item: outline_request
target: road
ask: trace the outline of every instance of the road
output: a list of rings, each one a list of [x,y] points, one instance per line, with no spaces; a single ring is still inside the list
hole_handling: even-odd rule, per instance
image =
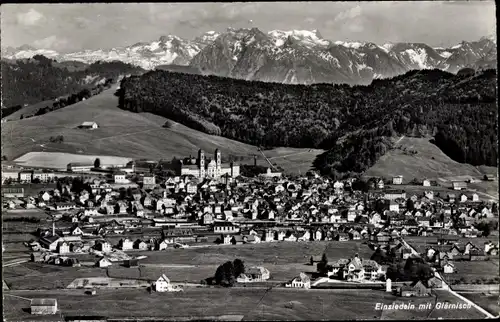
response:
[[[442,285],[441,289],[449,291],[451,294],[477,309],[477,310],[486,315],[487,318],[496,318],[496,317],[475,303],[459,294],[451,289],[451,287],[447,284],[443,278],[439,273],[440,272],[435,272],[435,276],[442,281]],[[416,250],[402,238],[401,239],[403,243],[404,243],[406,247],[410,248],[412,251],[412,253],[416,253],[420,258],[420,256]]]
[[[399,143],[405,136],[404,134],[402,137],[397,140],[394,144],[395,145]]]

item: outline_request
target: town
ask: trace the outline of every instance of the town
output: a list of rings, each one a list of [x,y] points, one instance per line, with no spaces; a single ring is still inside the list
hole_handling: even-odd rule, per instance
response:
[[[311,171],[303,175],[287,175],[272,168],[245,176],[243,167],[234,162],[222,163],[222,151],[216,149],[212,159],[200,149],[197,158],[189,157],[172,161],[168,166],[134,161],[119,165],[102,165],[97,158],[93,164],[69,163],[66,170],[30,169],[12,165],[2,167],[2,200],[4,228],[4,270],[31,263],[44,267],[61,267],[62,271],[88,267],[90,276],[75,275],[66,285],[59,284],[53,288],[81,289],[92,296],[104,289],[147,288],[150,293],[189,292],[190,286],[203,287],[266,287],[304,289],[341,289],[358,288],[379,290],[398,297],[429,297],[433,290],[450,290],[462,284],[499,287],[494,267],[498,267],[498,236],[493,235],[498,229],[498,205],[468,189],[466,181],[454,181],[447,189],[426,178],[409,180],[404,177],[332,180]],[[242,260],[236,251],[233,260],[210,263],[211,272],[195,272],[197,267],[184,268],[170,276],[178,252],[195,255],[204,250],[221,252],[238,247],[248,247],[262,253],[275,248],[274,260]],[[56,314],[59,298],[32,299],[30,314]],[[280,271],[280,257],[293,256],[291,249],[301,252],[303,263],[291,271]],[[479,262],[489,266],[475,280],[464,280],[468,277],[460,272],[470,272]],[[3,290],[14,289],[7,272]],[[326,245],[327,251],[308,247],[309,244]],[[496,180],[492,175],[469,180]],[[181,278],[188,271],[199,279]],[[133,277],[138,269],[142,278]],[[93,272],[106,270],[105,276]]]

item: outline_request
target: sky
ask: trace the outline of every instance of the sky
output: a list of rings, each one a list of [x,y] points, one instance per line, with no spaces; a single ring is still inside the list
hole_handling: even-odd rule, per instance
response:
[[[26,44],[36,47],[64,52],[126,46],[142,41],[151,41],[170,34],[191,40],[207,31],[224,32],[228,27],[239,28],[256,27],[265,32],[272,30],[318,30],[325,39],[336,41],[369,41],[381,44],[389,42],[422,42],[432,46],[452,46],[463,40],[472,41],[496,33],[495,1],[461,1],[333,2],[286,2],[180,3],[135,3],[7,4],[1,6],[1,37],[2,47],[11,46],[16,47]]]

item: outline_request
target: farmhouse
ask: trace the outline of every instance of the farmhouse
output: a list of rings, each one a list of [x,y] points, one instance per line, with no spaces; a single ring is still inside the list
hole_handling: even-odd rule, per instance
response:
[[[168,277],[165,276],[165,274],[162,274],[156,281],[153,286],[154,286],[154,290],[157,292],[164,292],[168,291],[171,287],[170,281]]]
[[[430,294],[430,290],[421,282],[423,281],[419,281],[410,285],[404,285],[400,288],[399,289],[399,295],[403,297],[422,297],[429,296]]]
[[[57,310],[57,300],[55,299],[37,298],[35,299],[31,299],[31,314],[38,315],[43,315],[56,314]]]
[[[308,276],[304,273],[300,273],[300,275],[292,280],[290,283],[285,284],[285,287],[297,288],[301,288],[310,289],[311,285],[311,280],[309,276]]]
[[[87,122],[83,122],[79,127],[79,128],[84,129],[96,129],[98,128],[98,124],[96,122],[92,122],[86,121]]]
[[[243,283],[248,282],[257,282],[264,281],[270,278],[270,271],[265,268],[260,266],[258,267],[251,267],[247,269],[245,273],[239,274],[241,275],[237,277],[237,282]]]

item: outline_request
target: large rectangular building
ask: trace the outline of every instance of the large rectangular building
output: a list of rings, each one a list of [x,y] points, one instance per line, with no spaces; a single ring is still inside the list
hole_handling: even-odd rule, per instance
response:
[[[24,188],[20,187],[2,187],[1,191],[2,197],[7,198],[17,198],[24,197]]]

